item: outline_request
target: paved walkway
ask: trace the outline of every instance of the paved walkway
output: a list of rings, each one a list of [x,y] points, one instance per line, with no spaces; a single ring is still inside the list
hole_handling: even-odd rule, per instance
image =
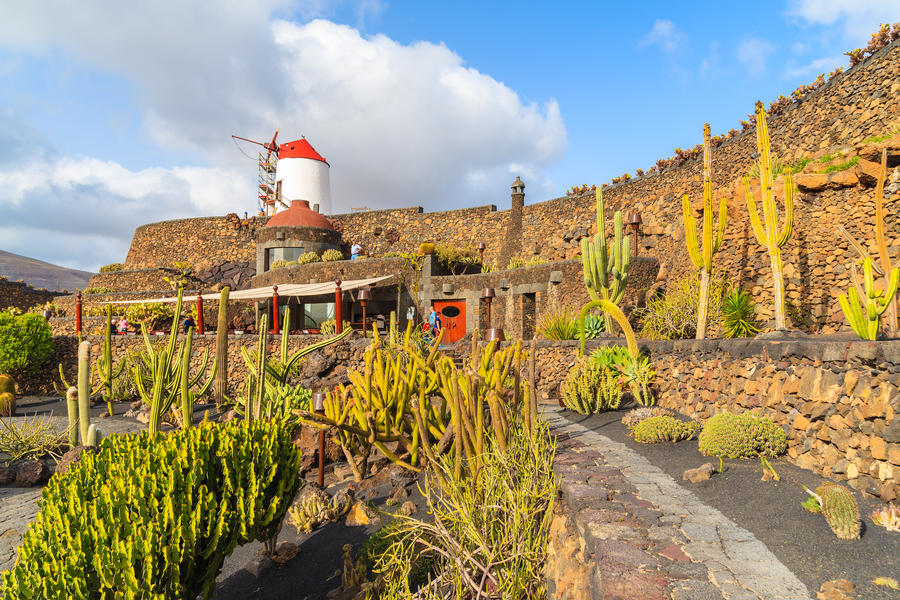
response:
[[[811,596],[806,587],[770,550],[751,533],[737,525],[717,510],[701,502],[696,496],[642,456],[623,445],[566,419],[556,407],[544,407],[544,415],[561,442],[556,458],[563,466],[567,461],[567,453],[584,453],[583,447],[589,448],[597,465],[615,468],[635,490],[639,498],[652,504],[652,509],[660,512],[659,523],[670,524],[680,532],[673,541],[689,556],[706,567],[708,580],[717,590],[715,596],[731,600],[809,600]],[[673,584],[669,589],[673,597],[693,598],[698,596],[677,592],[678,585]],[[577,486],[568,488],[563,484],[564,497],[578,494]]]

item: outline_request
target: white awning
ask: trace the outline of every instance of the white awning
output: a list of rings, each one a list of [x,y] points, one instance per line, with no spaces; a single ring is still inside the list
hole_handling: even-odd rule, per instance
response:
[[[336,289],[335,281],[323,282],[325,283],[295,284],[277,284],[279,297],[293,296],[298,297],[320,296],[334,293]],[[263,300],[273,298],[273,286],[268,286],[229,292],[229,300]],[[393,275],[357,280],[341,281],[341,288],[343,292],[371,286],[395,276]],[[177,301],[177,297],[167,297],[124,301],[108,301],[103,304],[165,303],[173,303]],[[220,299],[220,293],[201,294],[204,301],[209,300],[216,301]],[[197,301],[197,295],[184,295],[183,302]]]

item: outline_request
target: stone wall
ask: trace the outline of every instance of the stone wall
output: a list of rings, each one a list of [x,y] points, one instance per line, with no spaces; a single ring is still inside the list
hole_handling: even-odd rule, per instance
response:
[[[61,295],[61,292],[56,292],[43,289],[36,289],[31,285],[21,281],[14,282],[0,276],[0,310],[4,310],[9,307],[15,307],[22,311],[26,311],[31,307],[51,301],[53,301]]]
[[[692,418],[704,420],[721,411],[743,412],[750,411],[767,415],[788,432],[788,457],[798,465],[837,479],[846,480],[854,488],[891,502],[900,495],[900,341],[866,342],[851,340],[810,338],[782,340],[737,339],[729,340],[690,340],[640,343],[642,351],[650,355],[656,374],[655,392],[659,405],[680,411]],[[578,342],[541,342],[538,346],[539,389],[544,400],[558,398],[561,385],[578,352]],[[590,341],[586,352],[605,344],[610,341]]]
[[[266,219],[256,217],[241,221],[234,215],[223,217],[203,217],[166,221],[144,225],[136,229],[125,263],[125,269],[172,268],[175,262],[188,262],[198,271],[226,262],[240,261],[255,264],[256,256],[256,243],[255,238],[257,229],[265,225]]]

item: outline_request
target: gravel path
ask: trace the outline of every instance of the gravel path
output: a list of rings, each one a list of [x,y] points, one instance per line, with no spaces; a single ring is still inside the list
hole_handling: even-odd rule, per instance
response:
[[[578,438],[600,453],[608,464],[620,470],[629,483],[636,487],[640,497],[652,503],[663,514],[660,521],[678,526],[687,540],[684,549],[691,557],[707,565],[710,580],[727,600],[806,600],[812,597],[807,588],[770,550],[749,531],[737,525],[718,510],[702,502],[693,492],[682,487],[672,477],[626,446],[564,417],[558,409],[546,407],[544,413],[555,432]]]

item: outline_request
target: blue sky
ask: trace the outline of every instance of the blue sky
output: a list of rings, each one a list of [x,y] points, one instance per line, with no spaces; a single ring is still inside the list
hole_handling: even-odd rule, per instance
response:
[[[522,174],[529,203],[562,195],[570,185],[604,182],[700,142],[703,122],[710,121],[714,135],[738,126],[758,98],[767,102],[847,62],[843,52],[864,45],[879,23],[900,21],[900,1],[790,0],[786,2],[714,3],[443,3],[379,0],[268,0],[246,4],[227,0],[109,3],[98,0],[0,4],[0,212],[0,249],[89,270],[124,258],[133,229],[142,223],[174,218],[254,210],[254,168],[229,138],[232,133],[264,140],[279,126],[283,142],[303,134],[330,161],[335,210],[422,205],[429,211],[491,203],[508,207],[510,181]]]

